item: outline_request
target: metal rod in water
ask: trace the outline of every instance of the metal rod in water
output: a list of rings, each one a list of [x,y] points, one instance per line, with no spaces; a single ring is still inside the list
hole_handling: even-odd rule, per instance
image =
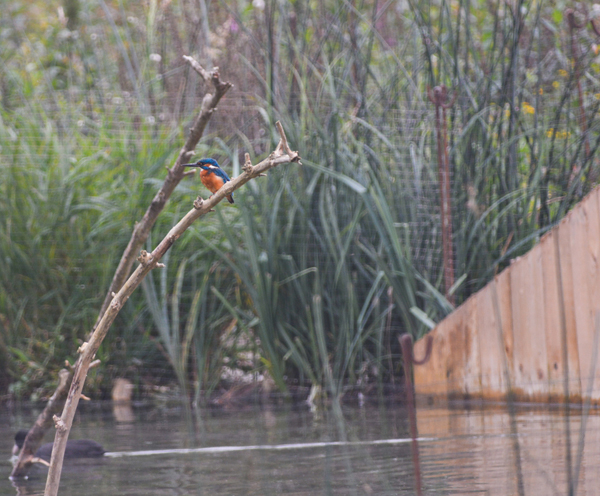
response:
[[[114,458],[138,456],[166,455],[175,454],[210,453],[209,454],[244,451],[269,451],[303,449],[313,449],[326,447],[372,445],[381,445],[406,444],[413,441],[411,438],[398,438],[394,439],[386,439],[366,441],[345,442],[341,441],[285,444],[271,445],[228,446],[221,446],[194,448],[166,449],[120,452],[108,452],[104,454],[105,457]],[[435,440],[432,438],[419,438],[418,441],[422,442]]]
[[[432,344],[433,340],[431,336],[427,336],[426,356],[421,360],[416,360],[413,355],[413,343],[412,336],[408,334],[403,334],[399,339],[402,351],[406,390],[406,394],[409,417],[411,436],[411,445],[414,469],[415,477],[415,487],[417,496],[422,496],[420,463],[418,446],[416,412],[412,380],[412,369],[413,363],[418,365],[423,364],[428,360],[431,353]]]

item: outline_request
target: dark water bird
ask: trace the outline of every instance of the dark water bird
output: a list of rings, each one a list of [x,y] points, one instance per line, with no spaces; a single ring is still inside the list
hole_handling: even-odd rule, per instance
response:
[[[201,181],[206,188],[213,193],[219,190],[225,183],[230,181],[230,179],[226,172],[221,168],[216,160],[211,158],[205,158],[207,159],[202,159],[195,163],[182,165],[185,167],[198,167],[201,169],[200,176]],[[234,204],[233,193],[226,197],[231,204]]]
[[[83,439],[79,440],[68,440],[65,451],[64,458],[69,459],[94,458],[103,456],[106,451],[100,444],[92,440]],[[36,451],[35,456],[44,460],[49,461],[52,453],[53,443],[45,443]],[[23,446],[28,430],[19,430],[15,436],[15,445],[13,448],[13,455],[17,455]]]

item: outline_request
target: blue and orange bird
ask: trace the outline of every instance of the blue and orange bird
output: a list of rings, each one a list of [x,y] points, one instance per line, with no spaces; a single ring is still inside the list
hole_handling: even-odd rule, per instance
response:
[[[211,158],[205,158],[207,159],[202,159],[195,163],[182,165],[185,167],[200,167],[200,179],[204,186],[213,194],[217,192],[225,183],[230,181],[230,179],[226,172],[221,168],[216,160]],[[226,197],[230,204],[234,204],[233,193]]]

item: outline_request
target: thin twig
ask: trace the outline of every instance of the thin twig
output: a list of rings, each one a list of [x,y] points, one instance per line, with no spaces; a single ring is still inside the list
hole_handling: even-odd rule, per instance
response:
[[[211,78],[211,74],[199,64],[196,60],[189,56],[185,55],[183,55],[183,59],[187,61],[190,65],[202,78],[205,82],[209,81]],[[218,70],[218,68],[214,69]]]

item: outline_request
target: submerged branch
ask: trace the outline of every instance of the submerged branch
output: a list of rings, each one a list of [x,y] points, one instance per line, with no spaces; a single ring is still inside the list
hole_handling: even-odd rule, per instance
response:
[[[67,397],[69,382],[71,374],[68,370],[62,369],[59,373],[59,383],[54,393],[30,430],[25,440],[17,461],[13,468],[10,477],[11,479],[25,477],[33,464],[40,461],[34,455],[37,450],[40,446],[46,431],[51,427],[54,415],[60,412],[63,407]]]

